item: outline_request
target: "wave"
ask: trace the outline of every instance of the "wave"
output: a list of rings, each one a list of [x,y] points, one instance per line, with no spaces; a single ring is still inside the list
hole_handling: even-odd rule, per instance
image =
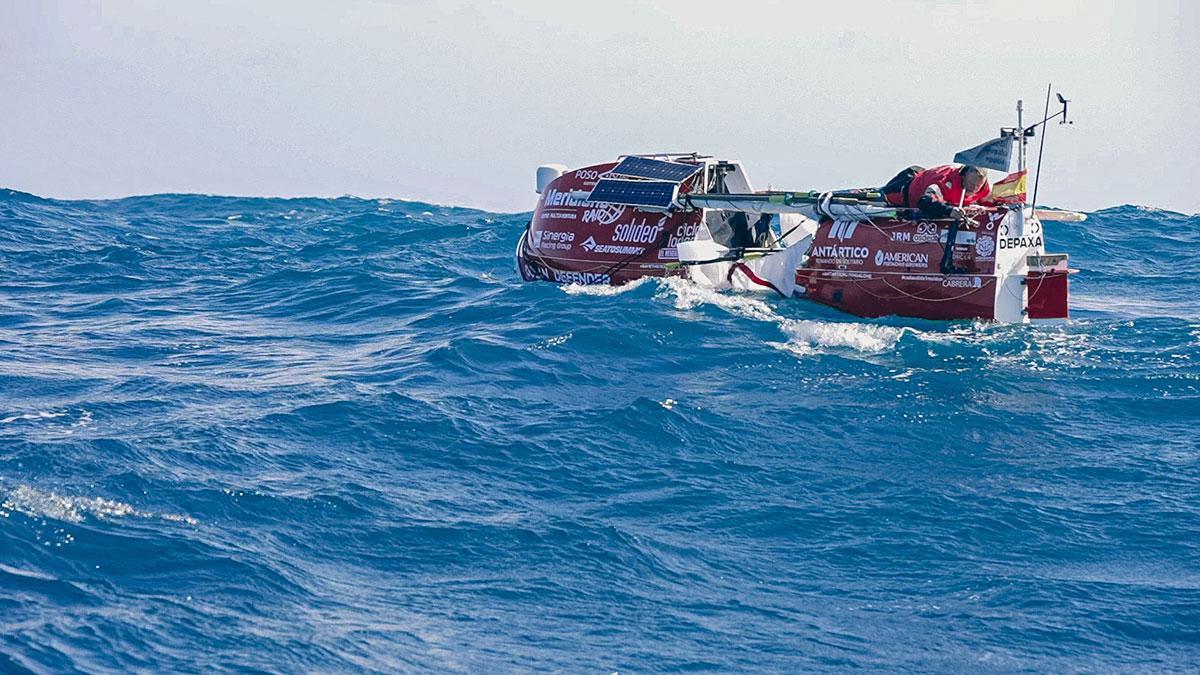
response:
[[[522,282],[514,270],[513,247],[530,217],[390,199],[158,196],[63,202],[4,190],[0,197],[0,587],[0,670],[197,670],[230,664],[261,670],[693,670],[970,669],[1087,670],[1187,670],[1196,662],[1195,564],[1199,548],[1200,288],[1196,217],[1126,206],[1096,212],[1084,223],[1046,223],[1049,247],[1071,255],[1073,318],[1049,326],[856,318],[814,303],[704,288],[675,277],[600,288]]]

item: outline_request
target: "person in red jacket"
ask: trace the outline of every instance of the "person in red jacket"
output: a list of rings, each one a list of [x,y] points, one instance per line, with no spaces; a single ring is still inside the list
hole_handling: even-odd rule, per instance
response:
[[[910,167],[895,177],[882,189],[888,202],[894,205],[919,209],[923,216],[931,218],[947,218],[953,215],[962,216],[959,207],[975,204],[990,193],[986,171],[978,167],[949,164],[930,168]]]
[[[966,216],[961,207],[975,204],[990,194],[986,171],[977,167],[951,164],[925,169],[915,166],[904,170],[880,189],[887,202],[895,206],[916,207],[923,218],[950,219],[939,269],[944,274],[965,273],[969,271],[953,265],[953,248],[957,241],[957,234],[960,224],[966,222]]]

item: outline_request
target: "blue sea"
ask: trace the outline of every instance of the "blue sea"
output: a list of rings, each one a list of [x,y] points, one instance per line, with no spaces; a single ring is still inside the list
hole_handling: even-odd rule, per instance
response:
[[[1200,652],[1200,218],[1129,205],[1098,211],[1084,223],[1047,223],[1048,249],[1071,253],[1073,319],[1036,326],[855,318],[805,301],[713,292],[676,280],[647,280],[616,290],[521,282],[512,255],[528,217],[396,200],[239,198],[170,194],[105,201],[59,201],[0,190],[0,672],[313,671],[589,672],[874,670],[943,671],[1195,671]]]

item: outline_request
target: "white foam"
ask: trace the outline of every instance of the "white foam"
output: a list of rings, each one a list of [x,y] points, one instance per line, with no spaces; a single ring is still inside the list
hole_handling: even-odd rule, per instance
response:
[[[0,424],[8,424],[20,421],[29,421],[55,418],[64,416],[68,413],[64,412],[41,411],[33,413],[25,413],[11,416],[0,419]]]
[[[47,518],[74,523],[82,522],[88,516],[106,520],[113,520],[129,517],[165,520],[193,525],[199,523],[195,519],[185,515],[173,514],[163,514],[139,511],[130,505],[122,502],[96,497],[82,497],[66,496],[24,485],[20,485],[4,494],[0,506],[3,510],[17,512],[33,518]]]
[[[626,284],[617,286],[603,285],[592,285],[568,284],[561,287],[564,292],[570,295],[611,296],[619,295],[630,291],[642,285],[650,280],[650,277],[642,277]]]
[[[10,415],[0,419],[0,424],[11,424],[19,422],[34,422],[62,418],[71,415],[71,411],[40,411]],[[80,409],[76,420],[68,424],[63,421],[45,425],[49,429],[59,431],[68,435],[72,434],[77,429],[90,426],[93,420],[93,414],[87,410]]]
[[[793,339],[788,342],[796,341],[828,347],[843,347],[866,353],[879,353],[893,349],[904,333],[905,329],[878,325],[851,323],[835,323],[804,320],[782,319],[781,329]]]
[[[736,316],[776,324],[789,339],[784,343],[767,343],[772,346],[800,356],[807,356],[821,352],[823,348],[848,349],[865,353],[880,353],[893,349],[906,332],[916,332],[911,329],[852,322],[832,322],[792,319],[780,316],[773,308],[760,298],[751,295],[721,292],[681,278],[661,279],[658,297],[673,296],[675,307],[682,310],[690,310],[702,305],[714,305]]]
[[[661,280],[659,293],[655,297],[665,297],[673,293],[675,308],[682,310],[690,310],[705,304],[714,305],[733,314],[758,321],[777,321],[782,320],[769,305],[756,297],[744,294],[723,293],[711,288],[682,278],[670,277]]]
[[[573,333],[566,333],[566,334],[549,338],[534,344],[526,348],[529,351],[534,351],[556,347],[562,345],[572,338]]]

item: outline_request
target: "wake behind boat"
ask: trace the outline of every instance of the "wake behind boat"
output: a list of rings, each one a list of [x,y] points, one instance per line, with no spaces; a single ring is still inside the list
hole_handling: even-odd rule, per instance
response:
[[[999,138],[965,152],[982,165],[1007,171],[1012,145],[1019,146],[1019,171],[996,183],[982,205],[955,209],[952,216],[932,216],[920,207],[894,205],[881,190],[864,189],[827,192],[755,191],[741,162],[692,153],[633,155],[573,170],[551,164],[538,169],[539,202],[517,248],[518,267],[523,279],[582,284],[621,284],[646,276],[684,276],[711,287],[774,292],[786,297],[801,296],[864,317],[895,315],[935,319],[977,319],[1011,322],[1068,317],[1068,254],[1047,253],[1043,220],[1082,220],[1082,215],[1041,210],[1025,201],[1025,147],[1038,128],[1059,115],[1066,121],[1066,99],[1062,110],[1034,125],[1003,129]]]

